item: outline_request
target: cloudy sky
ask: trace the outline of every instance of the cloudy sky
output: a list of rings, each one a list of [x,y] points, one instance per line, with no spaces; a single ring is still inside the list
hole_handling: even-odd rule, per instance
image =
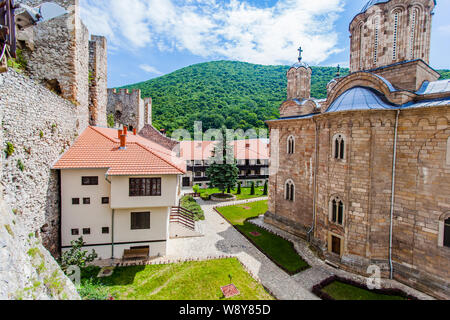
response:
[[[334,66],[338,64],[348,67],[349,53],[349,39],[348,26],[353,16],[359,12],[368,0],[125,0],[80,0],[82,18],[92,34],[104,35],[108,38],[109,52],[109,87],[119,86],[146,80],[163,75],[192,64],[216,60],[235,60],[268,65],[277,64],[291,64],[296,61],[297,53],[296,49],[301,45],[304,50],[304,60],[312,65]],[[447,55],[450,50],[450,22],[444,13],[450,12],[450,0],[440,0],[437,6],[433,26],[431,66],[450,69],[450,60]]]

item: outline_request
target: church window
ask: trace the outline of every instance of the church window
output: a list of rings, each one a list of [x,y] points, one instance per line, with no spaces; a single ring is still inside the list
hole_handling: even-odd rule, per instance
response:
[[[295,188],[294,184],[292,180],[290,180],[286,182],[285,187],[285,199],[289,201],[294,201],[295,199]]]
[[[444,221],[444,246],[446,247],[450,247],[450,218],[449,218]]]
[[[394,15],[394,28],[393,51],[393,60],[396,60],[397,58],[397,48],[398,36],[399,18],[399,14],[397,11]]]
[[[449,167],[450,165],[450,136],[447,140],[447,144],[446,157],[446,163]]]
[[[359,33],[360,37],[359,42],[360,40],[359,47],[360,45],[359,52],[359,58],[360,70],[364,69],[363,68],[363,64],[364,50],[363,33],[363,24],[362,26],[361,24]]]
[[[341,134],[337,134],[333,139],[333,158],[339,160],[344,160],[345,158],[345,137]]]
[[[294,154],[295,150],[295,138],[292,136],[290,136],[287,141],[287,153],[290,154]]]
[[[410,37],[410,58],[413,59],[415,55],[415,35],[416,31],[417,15],[417,10],[415,9],[413,9],[411,13],[411,19],[410,26],[411,24]]]
[[[344,202],[338,197],[334,197],[331,199],[330,206],[330,221],[334,223],[339,225],[343,225],[344,221]]]
[[[374,47],[374,63],[377,63],[378,59],[378,55],[379,37],[379,28],[380,24],[379,22],[379,18],[377,18],[376,17],[375,22]]]

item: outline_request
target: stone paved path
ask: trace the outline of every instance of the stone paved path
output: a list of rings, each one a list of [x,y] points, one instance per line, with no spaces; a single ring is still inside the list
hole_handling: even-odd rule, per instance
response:
[[[269,289],[278,299],[287,300],[315,300],[319,299],[300,283],[279,268],[270,260],[249,242],[246,238],[237,231],[225,220],[212,209],[218,203],[208,202],[198,200],[204,210],[206,219],[202,222],[201,229],[205,236],[201,238],[183,239],[173,239],[168,243],[168,255],[160,260],[171,260],[197,258],[219,257],[225,255],[238,257],[251,273],[261,281],[265,287]],[[228,203],[225,205],[230,205],[265,200],[268,198],[261,198],[248,201],[237,201],[233,203]]]

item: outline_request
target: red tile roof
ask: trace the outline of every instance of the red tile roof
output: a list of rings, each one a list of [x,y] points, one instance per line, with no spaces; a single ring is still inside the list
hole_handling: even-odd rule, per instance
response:
[[[103,168],[108,169],[107,175],[127,175],[184,174],[186,171],[185,161],[176,156],[174,152],[163,147],[156,143],[133,133],[128,132],[126,146],[126,150],[119,150],[120,142],[118,138],[118,130],[91,126],[86,129],[75,142],[71,148],[54,164],[53,169],[86,169]]]
[[[234,146],[235,158],[239,160],[269,160],[269,139],[250,139],[248,140],[238,140],[234,141]],[[180,156],[185,160],[207,160],[211,158],[216,141],[184,141],[180,143]]]

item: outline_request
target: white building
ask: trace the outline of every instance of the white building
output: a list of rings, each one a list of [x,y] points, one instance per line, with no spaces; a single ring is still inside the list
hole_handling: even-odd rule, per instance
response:
[[[122,258],[125,250],[148,249],[151,257],[165,255],[169,236],[170,209],[179,203],[181,177],[186,171],[185,164],[171,151],[138,135],[119,130],[96,127],[88,127],[69,150],[52,167],[61,171],[61,228],[62,250],[69,250],[72,241],[82,237],[86,243],[85,251],[94,249],[101,259]]]

